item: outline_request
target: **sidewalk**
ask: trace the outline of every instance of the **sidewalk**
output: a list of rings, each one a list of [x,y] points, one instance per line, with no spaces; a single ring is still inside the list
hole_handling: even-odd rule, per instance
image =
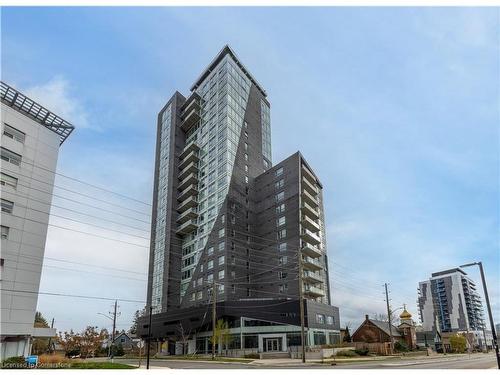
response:
[[[321,362],[318,362],[318,360],[306,360],[306,363],[302,363],[301,359],[279,358],[273,358],[269,359],[262,359],[256,360],[250,363],[251,365],[264,366],[262,365],[269,366],[277,366],[284,367],[294,365],[292,366],[301,365],[307,366],[316,365],[321,365]]]

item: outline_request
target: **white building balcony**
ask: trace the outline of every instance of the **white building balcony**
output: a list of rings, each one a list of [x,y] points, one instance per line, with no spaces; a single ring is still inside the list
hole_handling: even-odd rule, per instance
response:
[[[303,251],[301,252],[307,256],[314,258],[319,258],[322,254],[320,249],[319,248],[308,243],[303,243],[301,250]]]
[[[197,224],[196,224],[195,220],[189,220],[184,223],[177,229],[176,233],[180,235],[185,235],[190,233],[198,228]]]
[[[319,210],[316,208],[314,208],[310,205],[303,201],[301,206],[302,212],[302,214],[305,214],[315,220],[318,220],[320,217]]]
[[[181,125],[181,128],[186,132],[192,127],[201,119],[200,110],[199,108],[193,107],[192,108],[188,108],[188,110],[186,110],[182,116],[183,121]]]
[[[319,207],[318,199],[310,194],[305,190],[303,189],[301,193],[301,197],[303,201],[304,202],[315,208]]]
[[[198,217],[198,213],[197,213],[195,208],[190,208],[182,213],[178,218],[177,221],[180,224],[182,224],[191,219],[195,219]]]
[[[199,151],[200,147],[193,142],[190,142],[184,149],[180,155],[179,154],[180,159],[184,159],[191,151],[195,151],[195,152]]]
[[[309,271],[304,271],[303,276],[303,280],[308,283],[312,284],[316,284],[324,282],[323,281],[320,275],[317,273]]]
[[[193,185],[198,183],[197,173],[191,173],[189,174],[181,179],[181,178],[178,179],[182,181],[178,184],[178,189],[181,191],[185,190],[189,185],[193,184]]]
[[[301,238],[306,242],[313,245],[317,245],[321,243],[321,240],[319,236],[312,232],[306,229],[302,229],[301,234]]]
[[[302,187],[308,192],[312,195],[315,196],[317,195],[319,190],[318,189],[316,184],[312,184],[307,178],[303,178],[302,181]]]
[[[311,297],[315,298],[324,296],[325,295],[324,290],[317,287],[309,284],[305,284],[304,287],[304,295],[307,297]]]
[[[183,201],[190,196],[195,196],[198,194],[198,190],[196,185],[194,184],[190,184],[189,186],[179,193],[178,198],[177,196],[178,201]]]
[[[302,259],[302,265],[305,270],[316,271],[322,270],[323,268],[322,264],[319,261],[319,260],[311,258],[312,257],[303,256]]]
[[[195,150],[191,151],[184,156],[179,164],[179,169],[183,169],[187,166],[192,162],[196,163],[199,159],[198,155],[198,151],[193,151]]]
[[[198,172],[198,168],[197,163],[193,162],[191,162],[180,172],[178,178],[181,180],[188,176],[191,173],[196,173]]]
[[[198,203],[196,198],[192,196],[188,198],[180,204],[177,210],[180,213],[182,213],[188,209],[194,207],[196,207]]]
[[[319,223],[316,222],[307,216],[306,215],[302,215],[301,222],[302,226],[307,229],[313,232],[318,232],[320,231],[320,227]]]
[[[313,173],[303,164],[301,169],[302,173],[302,176],[308,180],[311,184],[316,185],[317,180]]]

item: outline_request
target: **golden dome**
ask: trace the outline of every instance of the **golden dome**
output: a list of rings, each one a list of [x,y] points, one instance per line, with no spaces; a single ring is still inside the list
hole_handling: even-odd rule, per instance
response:
[[[404,305],[404,309],[402,313],[400,315],[400,319],[411,319],[412,317],[412,316],[406,309],[406,305]]]

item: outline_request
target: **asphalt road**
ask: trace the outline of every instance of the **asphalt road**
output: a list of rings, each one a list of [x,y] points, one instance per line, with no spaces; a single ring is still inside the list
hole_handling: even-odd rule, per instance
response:
[[[497,368],[497,363],[494,353],[488,354],[474,354],[470,356],[444,358],[441,356],[437,358],[433,358],[400,360],[391,360],[368,363],[361,363],[343,364],[336,366],[340,369],[399,369],[397,368],[408,369],[484,369]]]
[[[152,359],[150,362],[151,368],[192,369],[258,369],[263,368],[267,369],[278,368],[287,369],[291,368],[302,369],[305,367],[309,369],[395,369],[403,368],[404,369],[483,369],[496,368],[496,360],[494,354],[474,354],[470,356],[452,357],[426,357],[418,359],[394,359],[379,361],[371,361],[368,363],[343,363],[335,366],[310,363],[304,365],[300,364],[280,365],[256,365],[248,363],[226,363],[203,361],[169,360],[158,360]],[[139,360],[127,359],[115,359],[115,362],[137,365]]]

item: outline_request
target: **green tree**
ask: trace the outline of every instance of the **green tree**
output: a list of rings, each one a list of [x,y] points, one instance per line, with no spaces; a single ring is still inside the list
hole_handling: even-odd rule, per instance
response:
[[[46,353],[49,349],[49,338],[34,338],[32,344],[32,353],[36,355]],[[34,327],[41,328],[48,328],[49,326],[47,321],[39,311],[35,312]]]
[[[133,322],[133,323],[129,330],[130,333],[132,334],[136,334],[137,332],[138,322],[140,318],[144,315],[145,311],[145,309],[140,309],[142,310],[138,310],[134,313]]]
[[[450,341],[451,350],[456,353],[464,353],[466,349],[467,344],[466,343],[466,338],[462,335],[457,334],[450,336],[449,342]]]
[[[42,313],[37,311],[35,314],[34,325],[34,327],[48,328],[49,326],[48,322],[42,314]]]
[[[216,323],[215,330],[215,334],[211,338],[212,345],[218,345],[219,349],[219,353],[224,347],[226,351],[231,340],[231,335],[230,335],[228,323],[223,320],[224,319],[219,319]]]
[[[349,331],[349,327],[347,326],[346,326],[344,335],[343,340],[345,342],[351,342],[352,339]]]

